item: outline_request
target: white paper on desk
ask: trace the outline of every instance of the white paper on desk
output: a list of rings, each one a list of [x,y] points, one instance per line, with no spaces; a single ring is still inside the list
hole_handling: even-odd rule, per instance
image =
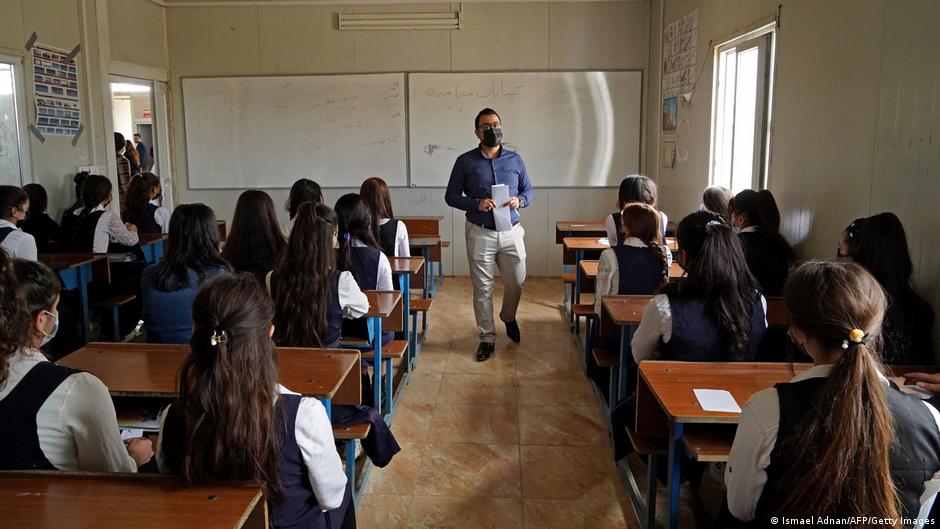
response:
[[[511,208],[503,205],[509,201],[509,194],[508,187],[504,184],[492,185],[491,192],[492,199],[496,205],[495,209],[493,210],[495,225],[497,231],[507,231],[512,228],[511,215]]]
[[[143,429],[120,429],[121,435],[123,441],[135,438],[139,438],[143,437],[144,433]]]
[[[692,389],[703,410],[714,412],[741,413],[741,408],[739,407],[731,393],[725,390],[701,389]]]

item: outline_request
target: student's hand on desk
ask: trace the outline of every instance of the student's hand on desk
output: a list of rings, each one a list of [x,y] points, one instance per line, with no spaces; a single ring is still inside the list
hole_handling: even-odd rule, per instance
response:
[[[495,202],[491,198],[481,199],[478,205],[478,210],[482,212],[491,211],[496,207]]]
[[[125,223],[125,227],[128,231],[133,232],[138,232],[138,229],[136,225],[128,223]]]
[[[144,438],[134,438],[126,441],[126,448],[129,454],[135,461],[138,467],[143,465],[150,461],[154,454],[152,442],[150,439]]]
[[[931,374],[918,372],[913,372],[911,373],[906,373],[904,376],[906,383],[911,384],[916,384],[916,386],[923,388],[936,393],[940,393],[940,373]]]
[[[502,206],[504,207],[508,206],[515,210],[515,209],[519,209],[521,203],[519,198],[515,196],[513,196]]]

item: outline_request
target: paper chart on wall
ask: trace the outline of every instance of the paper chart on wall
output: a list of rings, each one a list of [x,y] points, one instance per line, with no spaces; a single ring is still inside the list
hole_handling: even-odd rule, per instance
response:
[[[69,59],[70,51],[36,43],[32,48],[33,59],[34,95],[37,122],[35,127],[44,135],[74,136],[78,134],[81,119],[80,100],[80,91],[78,79],[78,68],[74,59]]]
[[[696,51],[696,46],[698,35],[698,8],[688,14],[666,26],[663,32],[662,65],[662,98],[666,99],[691,92],[695,81]]]

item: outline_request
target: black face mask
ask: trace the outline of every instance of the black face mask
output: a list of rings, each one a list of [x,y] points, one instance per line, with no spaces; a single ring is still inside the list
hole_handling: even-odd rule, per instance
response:
[[[492,148],[497,146],[501,144],[503,136],[501,128],[488,128],[483,131],[483,135],[482,144],[487,147]]]

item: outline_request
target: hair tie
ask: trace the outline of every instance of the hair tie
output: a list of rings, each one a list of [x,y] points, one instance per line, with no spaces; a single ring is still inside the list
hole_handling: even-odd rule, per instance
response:
[[[850,331],[848,339],[842,341],[842,349],[848,349],[850,345],[854,345],[865,344],[868,335],[860,329],[854,329]]]
[[[721,222],[717,220],[712,220],[707,223],[705,227],[706,231],[706,233],[711,233],[714,228],[715,230],[715,226],[723,226],[725,225]]]
[[[351,239],[350,235],[348,232],[343,235],[343,238],[346,243],[347,242]]]
[[[225,330],[219,331],[214,330],[210,338],[210,344],[214,347],[227,342],[227,335]]]

